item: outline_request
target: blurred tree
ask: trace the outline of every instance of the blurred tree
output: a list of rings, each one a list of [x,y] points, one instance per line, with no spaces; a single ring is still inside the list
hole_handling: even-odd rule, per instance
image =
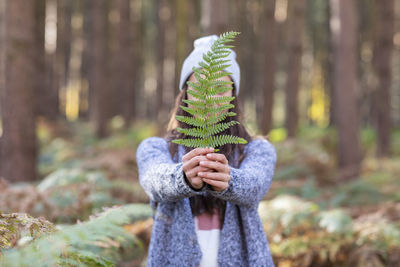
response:
[[[68,84],[70,69],[71,46],[72,40],[72,33],[71,22],[73,10],[73,1],[63,0],[57,0],[57,30],[56,53],[55,71],[56,73],[56,87],[58,92],[65,94]]]
[[[202,0],[202,12],[201,23],[203,35],[207,35],[214,34],[219,35],[227,30],[228,24],[228,0]]]
[[[300,85],[302,46],[302,40],[304,24],[304,17],[306,5],[306,0],[288,1],[288,17],[287,21],[288,25],[288,40],[287,38],[288,46],[287,74],[286,91],[286,101],[285,126],[288,133],[288,137],[295,137],[297,132],[299,117],[298,103],[299,101],[298,97]]]
[[[263,14],[262,3],[258,0],[251,0],[249,1],[244,1],[240,7],[238,16],[242,16],[243,18],[241,27],[244,33],[239,39],[243,39],[243,49],[239,51],[237,56],[242,59],[241,70],[241,88],[245,88],[245,90],[241,90],[241,99],[247,101],[249,100],[254,103],[253,108],[255,105],[255,114],[260,114],[262,114],[264,105],[263,100],[263,86],[261,86],[262,78],[263,75],[260,75],[261,65],[264,58],[258,55],[264,54],[260,37],[264,33],[260,30],[264,27],[260,24]],[[261,123],[261,119],[259,116],[255,115],[254,118],[256,126]],[[243,10],[245,10],[245,15],[243,15]]]
[[[174,104],[177,91],[178,91],[177,84],[178,75],[180,75],[180,69],[177,68],[176,63],[176,56],[177,52],[176,45],[177,40],[176,36],[177,32],[176,25],[176,19],[175,0],[164,0],[165,4],[163,9],[162,16],[163,17],[165,16],[164,20],[165,24],[165,35],[164,62],[165,66],[164,71],[164,77],[163,98],[165,107],[169,110]],[[193,43],[188,46],[188,50],[192,47]],[[195,0],[196,3],[200,1]],[[190,40],[192,42],[194,38]],[[167,127],[162,127],[165,129]],[[198,36],[194,37],[197,38]]]
[[[359,108],[357,88],[357,50],[357,12],[355,4],[355,0],[331,0],[331,27],[335,58],[334,65],[334,92],[335,102],[337,106],[335,118],[337,119],[338,139],[338,164],[341,171],[340,179],[356,178],[359,173],[361,157],[359,130]]]
[[[137,119],[140,115],[139,108],[140,104],[144,101],[139,97],[141,91],[144,87],[144,73],[143,75],[144,67],[143,69],[144,61],[144,43],[142,42],[143,20],[141,16],[142,12],[142,7],[139,0],[133,0],[131,3],[132,36],[132,41],[133,51],[131,60],[134,62],[134,67],[132,75],[132,82],[134,86],[134,102],[135,109],[131,111],[133,112],[132,117],[133,120]]]
[[[110,110],[111,106],[109,102],[110,98],[110,89],[108,86],[107,68],[108,50],[107,44],[108,36],[108,6],[106,0],[100,0],[96,1],[91,1],[92,9],[90,10],[93,21],[92,29],[93,33],[90,43],[90,56],[89,58],[91,62],[89,72],[89,94],[92,94],[92,100],[90,110],[91,121],[93,121],[95,126],[95,130],[97,137],[104,137],[109,134],[109,130],[107,126],[110,114]]]
[[[246,1],[234,0],[229,2],[233,3],[228,6],[229,10],[228,15],[229,15],[228,20],[232,25],[234,30],[241,32],[240,38],[237,38],[236,43],[235,51],[237,52],[237,61],[241,68],[241,81],[242,89],[240,92],[239,98],[242,100],[238,102],[240,110],[244,110],[244,100],[248,94],[246,79],[246,69],[242,66],[244,66],[244,61],[246,58],[246,50],[248,50],[246,45],[247,36],[248,32],[245,29],[247,23],[247,19],[243,12],[245,8]]]
[[[188,17],[188,33],[189,31],[188,46],[189,48],[193,46],[193,40],[194,40],[200,37],[201,31],[201,8],[202,2],[198,0],[191,0],[189,1],[188,2],[188,11],[187,9]]]
[[[175,7],[176,11],[175,15],[176,23],[176,42],[175,46],[176,52],[175,57],[176,55],[175,64],[175,84],[174,88],[175,94],[173,95],[177,95],[179,91],[179,80],[181,68],[184,60],[188,54],[188,50],[192,50],[192,47],[187,47],[187,38],[189,38],[188,29],[187,25],[188,21],[187,13],[186,12],[188,8],[188,1],[184,0],[175,0]]]
[[[325,109],[328,117],[329,125],[334,126],[334,110],[335,106],[333,102],[333,67],[332,49],[331,32],[329,23],[330,19],[330,8],[329,1],[308,1],[306,13],[307,25],[307,33],[311,43],[312,52],[315,60],[313,70],[318,70],[317,73],[319,73],[319,68],[322,67],[322,84],[317,86],[323,86],[324,94],[328,97],[326,105],[330,107],[324,106],[324,111]]]
[[[259,83],[262,79],[262,75],[258,74],[264,59],[264,58],[258,55],[259,53],[264,54],[264,49],[257,39],[264,33],[260,31],[265,27],[260,24],[263,11],[261,2],[258,0],[243,1],[237,0],[234,7],[232,9],[233,14],[236,18],[235,19],[236,28],[234,30],[242,33],[240,37],[237,40],[237,45],[235,49],[237,56],[237,60],[241,68],[241,79],[240,83],[242,89],[239,96],[240,100],[239,105],[243,111],[245,102],[250,101],[255,109],[251,110],[257,114],[261,114],[263,110],[263,97],[256,97],[262,95],[263,87]],[[261,124],[259,116],[254,116],[255,123]]]
[[[117,96],[118,103],[117,104],[120,108],[120,113],[126,122],[125,127],[129,127],[134,117],[136,107],[135,98],[135,85],[136,77],[135,72],[136,64],[133,60],[133,34],[135,34],[132,20],[131,19],[131,10],[130,6],[131,2],[130,0],[117,0],[119,16],[119,22],[117,30],[118,34],[118,48],[116,57],[117,61],[114,72],[116,72],[117,76],[115,87],[115,92],[119,92]]]
[[[374,46],[373,63],[378,79],[378,87],[375,91],[372,101],[376,101],[376,113],[374,125],[377,129],[378,145],[377,149],[378,156],[390,156],[390,144],[392,124],[391,117],[391,96],[392,72],[391,61],[393,48],[394,26],[394,0],[389,0],[381,1],[375,0],[376,12],[376,34]]]
[[[56,25],[56,13],[51,15],[47,13],[47,9],[51,9],[55,10],[57,5],[57,0],[45,0],[47,1],[42,1],[44,6],[43,14],[44,16],[42,21],[44,25],[39,27],[38,32],[42,31],[43,35],[43,39],[44,65],[44,75],[43,79],[44,83],[42,85],[41,92],[38,100],[39,104],[39,114],[43,116],[49,120],[54,121],[60,116],[59,93],[59,87],[57,83],[56,76],[56,46],[55,41],[56,37],[54,37],[52,46],[46,49],[45,33],[46,23]],[[49,20],[53,16],[53,21]]]
[[[82,84],[82,89],[80,93],[80,99],[84,100],[80,102],[82,103],[80,109],[80,117],[88,119],[89,115],[89,107],[91,107],[92,99],[92,94],[89,93],[89,74],[91,67],[91,55],[90,48],[93,41],[93,23],[92,12],[91,12],[93,1],[82,0],[83,28],[83,43],[82,60],[80,72]]]
[[[48,107],[46,104],[50,104],[49,109],[53,104],[46,101],[48,94],[49,87],[47,87],[45,73],[46,69],[45,64],[45,28],[46,6],[46,0],[35,0],[35,47],[36,71],[37,75],[35,76],[37,85],[36,91],[40,92],[37,96],[36,111],[36,115],[41,115],[46,117],[50,119],[55,119],[57,113],[53,114],[50,112],[45,112]]]
[[[264,59],[265,57],[263,68],[264,77],[263,90],[263,109],[261,119],[257,121],[261,122],[260,128],[263,135],[267,135],[272,127],[272,114],[274,99],[275,82],[276,60],[276,32],[275,9],[276,0],[268,0],[264,2],[264,20],[265,34],[263,34],[264,38]]]
[[[21,181],[31,181],[37,179],[37,171],[36,167],[37,157],[37,145],[35,115],[35,93],[37,82],[36,77],[37,73],[36,46],[37,41],[35,37],[36,30],[35,15],[36,1],[13,0],[5,2],[5,14],[7,14],[5,21],[7,30],[3,32],[4,46],[1,47],[4,54],[5,77],[4,86],[2,86],[0,91],[1,95],[2,133],[1,151],[0,152],[1,166],[0,175],[9,180],[14,182]]]
[[[156,88],[157,96],[157,101],[156,106],[158,110],[157,117],[158,121],[166,121],[168,113],[165,106],[164,99],[164,92],[165,88],[164,79],[164,62],[165,58],[166,32],[166,20],[168,19],[168,15],[170,11],[168,6],[164,0],[156,0],[156,8],[157,12],[156,16],[157,32],[157,37],[156,44],[157,48],[156,53],[157,53],[156,64],[157,71],[156,75],[157,83],[157,90]]]
[[[0,1],[0,114],[1,118],[3,117],[1,103],[3,95],[1,92],[5,91],[5,48],[4,50],[5,44],[5,29],[6,31],[5,22],[5,1]],[[2,138],[3,133],[0,136],[0,174],[1,176],[2,160],[2,142],[4,138]],[[1,128],[1,132],[3,132],[3,128],[2,123],[0,124]]]

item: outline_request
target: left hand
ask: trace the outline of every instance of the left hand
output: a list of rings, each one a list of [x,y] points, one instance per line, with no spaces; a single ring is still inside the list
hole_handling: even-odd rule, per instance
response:
[[[221,191],[225,190],[228,186],[230,179],[230,167],[226,158],[224,154],[218,153],[208,153],[206,157],[207,157],[207,161],[200,161],[200,166],[206,167],[214,170],[215,171],[199,172],[197,176],[201,177],[204,182],[210,184],[214,191]]]

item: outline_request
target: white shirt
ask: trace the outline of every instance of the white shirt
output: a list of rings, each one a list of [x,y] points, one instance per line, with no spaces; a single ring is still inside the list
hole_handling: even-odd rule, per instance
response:
[[[194,217],[196,233],[198,238],[198,240],[203,256],[200,263],[200,267],[218,267],[217,257],[218,255],[218,250],[220,241],[221,227],[219,220],[219,216],[217,211],[215,208],[213,216],[208,213],[204,212],[199,215]]]

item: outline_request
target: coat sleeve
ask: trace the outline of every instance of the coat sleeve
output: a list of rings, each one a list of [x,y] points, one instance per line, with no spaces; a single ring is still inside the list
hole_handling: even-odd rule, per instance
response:
[[[249,206],[256,206],[261,201],[268,191],[272,181],[276,164],[277,157],[275,148],[267,139],[256,139],[251,141],[250,141],[244,149],[245,157],[238,168],[230,167],[230,180],[226,189],[220,192],[212,190],[210,186],[208,189],[209,193],[216,197],[220,198],[238,205]]]
[[[184,162],[177,163],[173,162],[168,148],[168,144],[166,140],[160,137],[148,137],[141,142],[138,147],[136,153],[136,158],[139,176],[139,182],[143,189],[153,202],[174,202],[186,197],[190,197],[205,191],[207,187],[204,187],[200,190],[196,190],[189,186],[185,179],[182,167]]]

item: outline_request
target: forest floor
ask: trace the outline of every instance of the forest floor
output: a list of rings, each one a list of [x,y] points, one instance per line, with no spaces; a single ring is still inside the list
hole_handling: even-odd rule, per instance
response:
[[[348,263],[360,266],[394,266],[400,259],[400,130],[393,132],[393,157],[379,159],[375,157],[375,139],[372,129],[363,129],[361,137],[364,156],[359,177],[346,181],[341,180],[336,165],[336,135],[333,130],[313,127],[301,128],[298,138],[294,140],[271,140],[276,149],[278,158],[272,185],[260,205],[259,210],[275,261],[277,266],[343,266]],[[38,131],[40,146],[39,171],[41,176],[37,182],[25,184],[11,184],[0,180],[0,210],[4,213],[21,212],[36,217],[42,216],[56,225],[71,225],[87,220],[94,214],[100,212],[104,206],[121,206],[133,203],[148,204],[149,200],[139,183],[135,155],[138,144],[146,137],[159,135],[158,125],[140,121],[127,130],[116,120],[111,123],[113,129],[110,137],[100,140],[95,137],[90,126],[83,122],[65,123],[53,127],[43,122],[39,124]],[[118,266],[137,266],[141,261],[144,265],[153,220],[149,218],[124,224],[124,229],[141,240],[144,247],[139,257],[119,259]],[[14,248],[19,249],[16,242]]]

